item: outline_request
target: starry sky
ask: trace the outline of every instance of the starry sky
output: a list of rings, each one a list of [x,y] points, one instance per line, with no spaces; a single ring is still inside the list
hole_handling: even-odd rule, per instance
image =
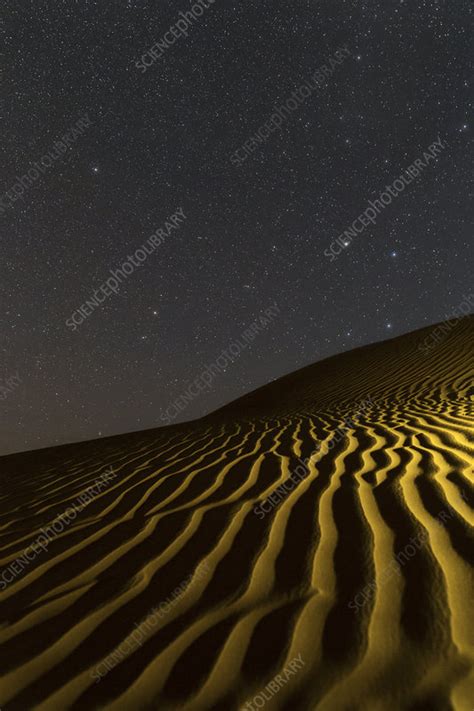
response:
[[[184,0],[7,0],[3,12],[6,30],[3,115],[4,175],[2,196],[86,114],[91,124],[19,197],[2,203],[0,280],[2,325],[0,425],[2,454],[160,426],[162,413],[206,366],[274,302],[281,309],[278,316],[175,421],[196,418],[273,379],[327,356],[444,320],[470,290],[472,271],[472,68],[471,64],[473,3],[460,0],[214,0],[192,24],[144,73],[135,64],[194,3]],[[328,245],[439,136],[448,146],[334,262],[323,256]],[[64,323],[116,269],[179,209],[187,219],[74,331]],[[229,157],[343,44],[351,53],[310,97],[239,166]]]

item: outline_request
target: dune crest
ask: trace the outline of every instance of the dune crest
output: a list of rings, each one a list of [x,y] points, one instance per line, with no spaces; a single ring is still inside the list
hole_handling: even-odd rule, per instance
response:
[[[327,359],[260,388],[203,419],[186,424],[0,458],[0,708],[7,711],[108,708],[116,711],[149,709],[224,710],[261,708],[329,711],[472,710],[474,705],[473,534],[474,317],[465,317],[429,352],[421,347],[433,327]],[[90,498],[74,517],[66,512],[87,492]]]

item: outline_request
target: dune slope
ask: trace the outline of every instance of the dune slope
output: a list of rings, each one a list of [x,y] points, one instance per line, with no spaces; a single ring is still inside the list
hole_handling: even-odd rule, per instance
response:
[[[473,451],[473,363],[474,318],[464,318],[429,349],[422,347],[434,327],[327,359],[265,386],[203,419],[182,425],[0,458],[0,708],[9,711],[107,708],[119,711],[154,709],[313,709],[320,711],[471,710],[474,706]]]

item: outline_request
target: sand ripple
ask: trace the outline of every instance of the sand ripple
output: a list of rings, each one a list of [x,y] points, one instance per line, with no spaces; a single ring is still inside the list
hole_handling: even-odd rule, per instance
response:
[[[148,709],[237,709],[264,692],[266,708],[329,711],[472,710],[474,704],[473,451],[473,319],[466,318],[426,355],[417,348],[428,330],[344,354],[292,374],[194,423],[0,459],[0,575],[110,466],[116,475],[0,593],[0,708],[8,711],[106,708],[121,711]],[[295,485],[282,488],[303,460],[304,472]],[[264,516],[254,510],[266,500]],[[359,407],[370,396],[370,407]]]

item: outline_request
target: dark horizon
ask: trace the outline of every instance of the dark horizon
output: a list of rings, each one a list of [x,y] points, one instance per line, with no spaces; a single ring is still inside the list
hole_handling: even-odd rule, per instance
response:
[[[121,432],[117,432],[94,438],[73,440],[56,444],[49,444],[43,447],[0,453],[0,458],[37,452],[64,447],[102,440],[124,437],[128,435],[137,435],[160,429],[171,428],[194,423],[211,416],[226,407],[252,394],[289,376],[321,363],[334,359],[341,355],[367,348],[379,344],[391,341],[426,330],[429,335],[435,332],[438,326],[448,323],[448,318],[447,320],[431,324],[394,336],[344,350],[313,362],[306,363],[296,370],[286,372],[267,382],[259,384],[251,390],[240,393],[236,398],[222,403],[216,408],[194,418],[177,419],[167,425],[160,424],[142,429],[133,429]],[[460,316],[456,324],[449,329],[454,328],[462,319],[474,317],[474,311]],[[434,336],[431,341],[436,345],[436,340]]]

